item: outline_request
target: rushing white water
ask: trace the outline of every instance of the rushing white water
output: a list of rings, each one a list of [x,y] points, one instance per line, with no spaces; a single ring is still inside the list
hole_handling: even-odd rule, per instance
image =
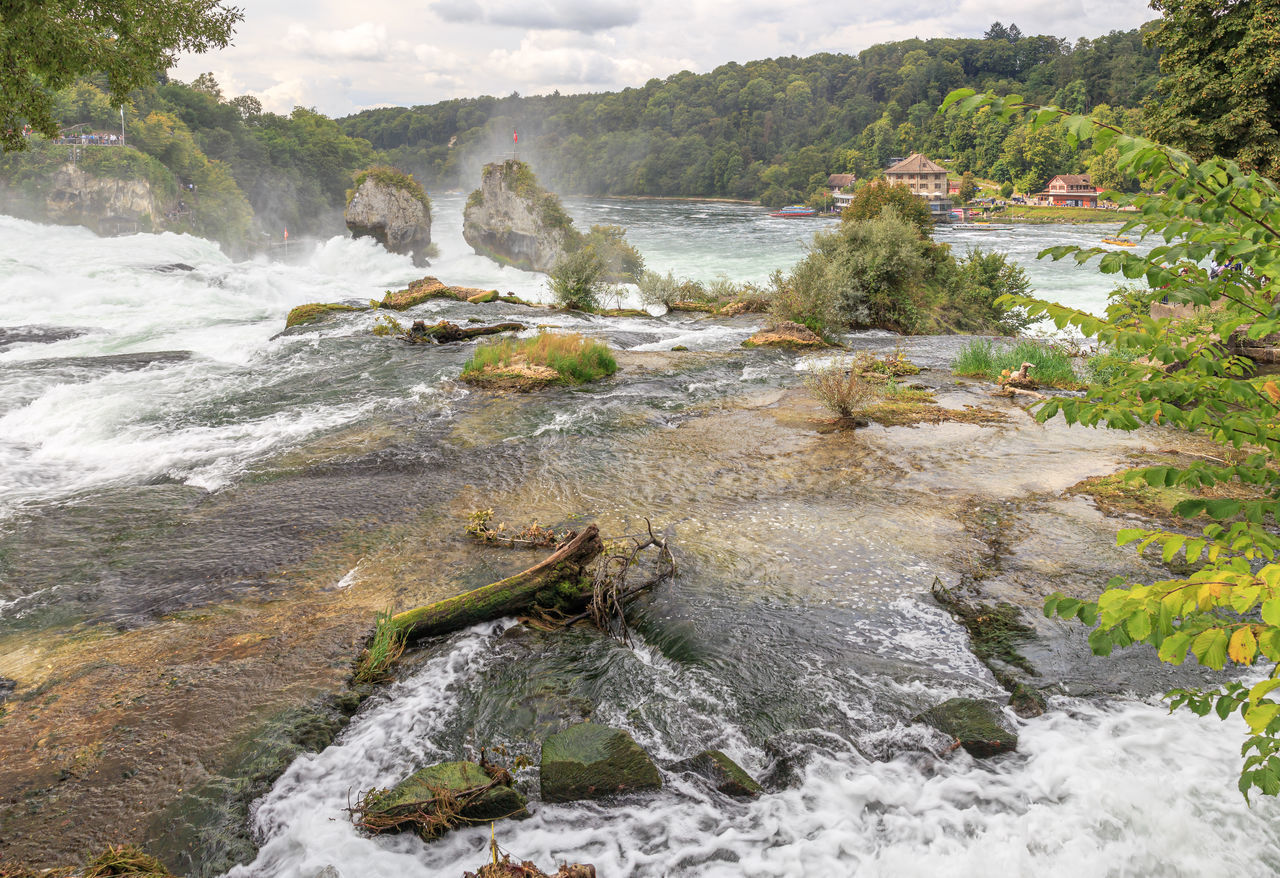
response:
[[[75,330],[78,336],[45,343],[0,344],[0,518],[23,503],[68,496],[94,487],[170,479],[213,490],[234,482],[253,461],[321,432],[356,421],[374,410],[404,403],[403,388],[365,384],[360,395],[319,393],[314,376],[331,381],[335,358],[352,356],[318,347],[318,339],[350,334],[348,323],[306,335],[275,339],[290,308],[312,301],[366,301],[422,275],[406,258],[386,253],[368,239],[298,243],[287,259],[232,263],[210,241],[170,234],[103,239],[79,228],[51,227],[0,216],[0,326]],[[568,206],[582,224],[609,222],[625,225],[653,269],[704,280],[720,276],[761,282],[800,259],[809,236],[829,222],[770,219],[759,207],[725,203],[570,199]],[[1044,295],[1098,311],[1111,284],[1090,267],[1036,262],[1034,253],[1054,243],[1095,241],[1096,227],[1026,227],[1012,232],[959,238],[964,233],[940,232],[960,248],[975,242],[1009,249]],[[474,254],[461,238],[461,195],[437,196],[434,232],[441,255],[429,271],[455,284],[510,290],[531,300],[549,299],[544,276],[501,266]],[[732,348],[749,332],[683,315],[660,321],[614,322],[609,331],[623,334],[622,344],[639,350]],[[598,331],[594,321],[557,314],[556,323],[569,330]],[[358,353],[375,368],[379,351],[365,347]],[[645,332],[649,337],[627,343],[628,331]],[[375,318],[364,314],[354,325],[367,328]],[[177,262],[194,270],[172,270]]]
[[[504,849],[545,864],[570,859],[594,863],[601,876],[969,876],[1033,874],[1047,876],[1204,876],[1273,874],[1280,869],[1280,809],[1268,798],[1251,807],[1221,786],[1238,766],[1238,728],[1221,734],[1215,723],[1138,701],[1108,707],[1063,699],[1045,716],[1020,723],[1019,754],[992,762],[928,756],[926,739],[915,754],[873,761],[859,754],[869,743],[824,736],[793,786],[745,804],[704,790],[678,774],[667,773],[660,795],[606,804],[538,805],[531,820],[498,824],[497,837]],[[428,845],[408,836],[365,838],[352,827],[344,809],[363,790],[391,785],[425,763],[452,758],[456,747],[441,734],[459,697],[491,658],[494,624],[459,635],[448,654],[433,660],[356,718],[337,744],[297,760],[258,807],[255,826],[267,841],[255,863],[232,870],[228,878],[311,878],[332,865],[340,875],[367,878],[451,875],[485,862],[488,828],[457,831]],[[641,644],[628,672],[640,678],[640,688],[687,692],[689,700],[722,698],[699,673],[661,658]],[[756,772],[769,758],[729,726],[717,746]],[[671,759],[682,743],[647,737],[620,712],[607,721],[631,729],[650,751]],[[843,681],[809,680],[818,699]],[[909,741],[914,730],[895,728],[886,733]]]

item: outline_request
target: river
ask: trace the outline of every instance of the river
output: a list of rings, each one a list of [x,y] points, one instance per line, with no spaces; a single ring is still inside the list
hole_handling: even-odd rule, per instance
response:
[[[466,349],[418,350],[369,334],[370,313],[279,336],[288,309],[304,302],[378,298],[423,273],[366,241],[299,242],[288,256],[233,264],[208,242],[172,234],[112,239],[0,217],[0,674],[24,681],[40,651],[32,639],[67,630],[144,632],[202,608],[252,604],[264,614],[290,596],[285,574],[359,525],[368,537],[324,584],[324,594],[402,607],[489,580],[523,559],[471,548],[458,536],[467,510],[493,505],[501,519],[566,526],[589,518],[611,536],[635,532],[647,515],[676,538],[683,573],[641,606],[634,649],[586,632],[546,634],[494,622],[415,650],[398,681],[368,701],[333,745],[298,758],[258,802],[251,819],[261,851],[230,876],[455,876],[484,862],[488,829],[457,832],[429,845],[410,837],[362,839],[342,810],[364,789],[392,784],[419,766],[496,744],[526,754],[547,729],[585,715],[626,729],[663,764],[717,746],[763,780],[768,792],[754,803],[728,800],[668,771],[661,794],[612,804],[536,805],[532,820],[498,824],[498,842],[524,859],[594,862],[602,876],[717,875],[1218,875],[1280,872],[1280,813],[1271,800],[1247,807],[1234,788],[1240,729],[1165,711],[1154,673],[1127,698],[1097,700],[1073,667],[1047,715],[1019,722],[1019,753],[988,762],[938,754],[945,744],[913,716],[951,695],[1001,696],[992,674],[967,651],[965,634],[927,595],[934,576],[957,582],[983,545],[972,521],[996,509],[1019,524],[995,579],[1005,587],[1091,588],[1128,560],[1110,544],[1116,523],[1061,490],[1145,447],[1139,438],[1018,422],[1009,427],[871,428],[850,439],[822,436],[807,425],[794,356],[739,348],[759,322],[672,317],[604,319],[485,305],[484,316],[543,321],[603,338],[624,352],[622,378],[596,387],[517,400],[471,393],[454,381]],[[577,221],[624,224],[652,268],[698,279],[762,280],[796,262],[819,221],[770,220],[758,208],[731,203],[568,199]],[[1099,227],[1035,226],[1004,233],[939,233],[960,248],[975,240],[1011,253],[1041,295],[1098,312],[1111,285],[1093,269],[1033,259],[1042,247],[1097,240]],[[437,258],[429,271],[452,284],[508,290],[545,301],[545,279],[475,257],[460,239],[461,195],[435,197]],[[906,339],[906,353],[941,376],[959,340]],[[465,321],[478,306],[433,302],[421,314]],[[975,388],[942,388],[944,405],[982,404]],[[860,333],[850,344],[886,351],[900,342],[884,333]],[[703,355],[661,357],[677,344]],[[192,872],[207,874],[198,852],[188,852]]]

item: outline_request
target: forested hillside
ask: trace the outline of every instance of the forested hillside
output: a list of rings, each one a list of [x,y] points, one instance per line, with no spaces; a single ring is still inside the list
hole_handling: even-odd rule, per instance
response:
[[[1032,142],[1008,125],[970,119],[938,120],[934,112],[947,91],[964,86],[1020,95],[1073,110],[1139,107],[1158,81],[1158,52],[1144,47],[1140,31],[1116,32],[1072,45],[1053,36],[1022,36],[1017,28],[995,24],[983,39],[916,39],[874,46],[854,56],[831,54],[726,64],[707,74],[680,73],[617,93],[461,99],[426,106],[370,110],[338,121],[343,131],[387,152],[390,161],[419,175],[431,187],[471,186],[479,164],[512,149],[512,130],[520,131],[520,153],[557,192],[586,194],[761,197],[769,204],[803,197],[816,177],[839,171],[871,176],[891,158],[917,150],[957,160],[956,168],[1011,181],[1021,189],[1034,188],[1051,174],[1079,170],[1080,156],[1064,144]],[[1138,113],[1117,114],[1117,121],[1134,128]],[[1014,154],[1000,164],[1008,136]]]
[[[520,132],[519,152],[553,190],[567,194],[738,197],[775,205],[803,199],[832,172],[874,177],[893,158],[918,150],[951,162],[951,169],[1007,182],[1024,192],[1039,189],[1053,174],[1090,171],[1100,185],[1125,188],[1112,156],[1070,146],[1054,128],[1037,131],[987,115],[937,117],[941,97],[958,86],[996,90],[1095,114],[1136,132],[1142,123],[1139,107],[1158,82],[1158,52],[1144,47],[1140,31],[1116,32],[1072,45],[1052,36],[1025,36],[996,23],[983,39],[910,40],[873,46],[857,55],[826,54],[726,64],[707,74],[684,72],[616,93],[468,98],[415,107],[372,110],[335,121],[311,109],[297,107],[287,116],[270,113],[252,96],[227,97],[208,73],[188,84],[165,80],[133,93],[123,115],[129,145],[144,153],[126,160],[121,147],[85,146],[84,162],[118,175],[145,164],[164,192],[189,193],[165,227],[210,236],[241,250],[279,239],[282,233],[328,235],[342,231],[341,213],[354,173],[378,161],[412,172],[429,188],[474,188],[482,164],[512,152],[512,131]],[[122,119],[106,97],[105,80],[87,77],[56,95],[55,114],[63,127],[89,131],[118,131]],[[0,155],[0,182],[34,195],[68,154],[34,136],[27,151]]]

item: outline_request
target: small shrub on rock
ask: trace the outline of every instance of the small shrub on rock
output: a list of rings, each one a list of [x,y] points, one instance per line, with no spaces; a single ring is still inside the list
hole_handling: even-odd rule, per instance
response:
[[[840,365],[833,364],[813,370],[805,377],[804,384],[821,404],[840,418],[851,418],[868,408],[878,399],[876,388],[859,374]]]

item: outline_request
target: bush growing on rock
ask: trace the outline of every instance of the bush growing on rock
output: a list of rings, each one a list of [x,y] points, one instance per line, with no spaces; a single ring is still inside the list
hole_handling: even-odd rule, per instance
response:
[[[586,311],[597,310],[608,293],[608,285],[605,280],[606,268],[603,259],[591,248],[582,248],[561,258],[552,269],[548,284],[557,304],[564,308]]]
[[[804,384],[821,404],[840,418],[852,418],[872,405],[878,398],[877,389],[860,374],[840,364],[831,364],[813,370],[804,377]]]

